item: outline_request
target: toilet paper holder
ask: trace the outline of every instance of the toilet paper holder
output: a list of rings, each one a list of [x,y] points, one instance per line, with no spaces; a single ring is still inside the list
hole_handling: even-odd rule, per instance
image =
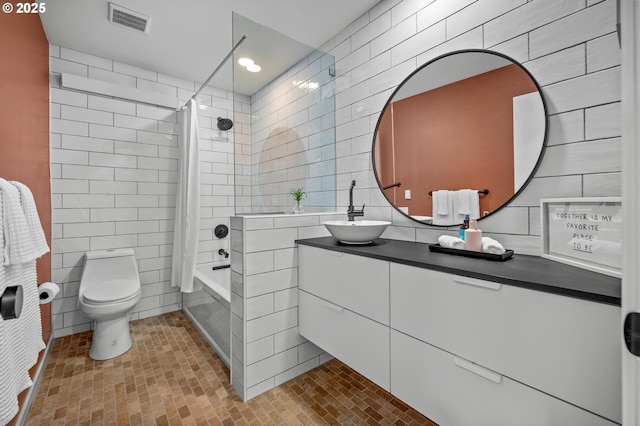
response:
[[[0,297],[0,315],[3,320],[18,319],[21,313],[23,304],[23,290],[22,286],[8,286]]]
[[[24,298],[23,293],[23,287],[19,285],[17,286],[7,286],[0,297],[0,317],[4,320],[18,319],[22,311]],[[52,300],[60,290],[56,284],[52,283],[44,283],[38,286],[39,298],[40,304],[50,303]]]
[[[50,282],[46,282],[39,285],[38,284],[39,300],[40,304],[47,304],[52,302],[56,295],[60,292],[60,288],[57,284]]]

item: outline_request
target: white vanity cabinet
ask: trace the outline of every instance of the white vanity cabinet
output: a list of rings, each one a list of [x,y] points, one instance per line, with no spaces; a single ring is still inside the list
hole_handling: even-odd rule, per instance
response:
[[[388,262],[300,245],[298,249],[299,269],[299,330],[300,334],[330,354],[339,359],[383,388],[389,390],[390,373],[389,346],[389,266]]]
[[[621,311],[618,306],[438,271],[438,262],[452,264],[451,258],[426,259],[418,265],[429,264],[432,268],[406,265],[396,253],[396,247],[408,246],[405,257],[416,251],[415,243],[387,242],[377,247],[389,261],[300,244],[298,248],[299,280],[299,326],[300,334],[441,425],[483,425],[588,426],[613,425],[621,423],[621,354],[620,335]],[[574,271],[550,264],[551,273],[559,272],[570,281],[567,287],[576,287]],[[529,283],[526,269],[510,273],[511,279]],[[496,274],[514,267],[496,263]],[[585,277],[601,284],[600,277]]]
[[[488,369],[391,329],[392,367],[391,393],[442,426],[454,425],[505,426],[599,426],[616,424],[604,419]]]
[[[489,424],[543,424],[554,425],[613,424],[603,418],[621,423],[621,384],[619,328],[620,324],[620,309],[614,306],[419,268],[391,263],[391,328],[401,333],[392,333],[391,392],[418,404],[417,408],[435,421],[445,424],[467,424],[459,417],[467,405],[464,395],[471,386],[484,389],[472,398],[480,410],[476,415],[492,420]],[[472,384],[479,379],[472,374],[463,374],[475,368],[479,376],[499,377],[498,384],[485,379],[482,388]],[[508,420],[513,410],[506,406],[519,407],[523,414],[522,423]],[[491,412],[503,405],[504,417]],[[456,387],[461,394],[459,400],[451,387]],[[418,395],[420,388],[424,389],[423,396]],[[442,402],[448,402],[447,408],[443,409]],[[408,364],[414,367],[407,372]]]

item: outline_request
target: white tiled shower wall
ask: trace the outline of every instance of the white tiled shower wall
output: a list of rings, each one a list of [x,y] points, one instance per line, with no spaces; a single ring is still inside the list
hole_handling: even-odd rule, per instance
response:
[[[462,49],[479,48],[501,52],[522,63],[542,86],[550,114],[548,146],[542,164],[526,189],[506,208],[479,223],[481,229],[520,253],[541,254],[539,204],[541,198],[621,195],[620,110],[620,52],[616,32],[616,0],[384,0],[362,16],[320,48],[336,57],[336,144],[338,201],[339,211],[347,206],[349,182],[357,180],[354,196],[355,204],[366,203],[365,217],[394,221],[383,237],[424,242],[435,242],[444,229],[420,225],[395,212],[379,190],[372,170],[371,153],[373,134],[380,112],[394,89],[417,67],[442,54]],[[491,162],[491,158],[477,158],[478,161]]]
[[[394,220],[384,237],[433,243],[444,229],[415,224],[390,208],[377,185],[372,171],[371,146],[377,118],[390,94],[403,79],[420,65],[441,54],[465,48],[485,48],[501,52],[524,64],[543,88],[550,114],[548,147],[542,165],[525,191],[507,208],[480,222],[482,228],[519,253],[540,254],[539,199],[552,197],[617,196],[621,195],[620,126],[620,57],[615,30],[615,1],[555,0],[384,0],[320,48],[336,57],[336,140],[338,211],[346,211],[349,183],[356,179],[355,204],[366,203],[365,218]],[[232,269],[233,384],[239,393],[248,399],[298,374],[328,356],[297,334],[297,318],[291,309],[298,304],[292,296],[297,284],[297,265],[293,239],[326,235],[320,215],[288,221],[283,218],[233,218]]]
[[[60,73],[66,73],[163,94],[185,101],[193,95],[199,84],[64,48],[50,45],[51,93],[51,164],[53,224],[52,247],[52,279],[61,285],[62,292],[53,302],[53,328],[55,337],[88,330],[92,323],[77,311],[77,297],[84,253],[91,250],[131,247],[135,249],[142,286],[142,298],[131,314],[132,320],[181,309],[181,294],[170,285],[173,226],[178,160],[178,143],[181,127],[179,114],[173,110],[61,88]],[[216,224],[229,224],[229,218],[234,212],[234,132],[220,132],[216,126],[218,116],[233,119],[237,140],[246,145],[250,131],[248,98],[236,97],[236,104],[232,92],[206,88],[198,98],[198,112],[201,154],[201,226],[198,263],[220,262],[219,248],[229,248],[229,239],[219,240],[212,234]]]

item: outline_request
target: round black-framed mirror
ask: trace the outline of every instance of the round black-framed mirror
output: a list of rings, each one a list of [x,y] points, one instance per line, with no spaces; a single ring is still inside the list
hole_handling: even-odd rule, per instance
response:
[[[478,49],[468,49],[451,52],[434,58],[412,72],[393,92],[383,108],[375,128],[372,149],[373,169],[379,187],[392,206],[402,214],[420,223],[438,226],[455,226],[461,224],[466,211],[478,219],[489,216],[509,204],[529,183],[542,161],[548,139],[548,110],[541,88],[531,73],[518,62],[502,53]]]

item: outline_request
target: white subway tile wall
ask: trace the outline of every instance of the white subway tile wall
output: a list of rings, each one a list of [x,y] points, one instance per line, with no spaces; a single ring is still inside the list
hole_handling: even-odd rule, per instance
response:
[[[347,208],[349,181],[356,179],[354,199],[357,204],[367,203],[366,216],[372,219],[393,220],[385,236],[433,243],[446,230],[417,224],[397,214],[380,194],[372,169],[371,146],[378,117],[391,92],[417,67],[441,54],[465,48],[483,48],[506,54],[521,62],[534,76],[542,87],[549,111],[548,147],[540,167],[528,187],[507,207],[480,224],[481,229],[520,253],[539,255],[541,251],[539,216],[539,201],[542,197],[621,196],[620,121],[620,52],[616,32],[616,1],[495,0],[384,0],[320,48],[336,57],[336,154],[338,211]],[[477,160],[491,162],[491,157]]]
[[[231,302],[232,320],[231,374],[233,386],[242,398],[247,400],[319,365],[329,359],[328,355],[298,334],[298,271],[295,239],[330,235],[321,222],[334,219],[344,213],[327,213],[307,214],[301,215],[235,216],[231,218],[231,245],[232,293]]]
[[[346,211],[349,183],[355,178],[354,202],[367,204],[365,217],[393,221],[382,237],[433,243],[445,231],[441,228],[419,225],[393,210],[379,190],[372,170],[371,145],[378,116],[388,97],[407,75],[423,63],[444,53],[463,48],[486,48],[506,54],[523,63],[541,83],[549,108],[549,146],[540,168],[527,188],[506,208],[481,222],[482,228],[519,253],[540,254],[539,199],[548,197],[619,196],[621,192],[620,168],[620,57],[615,34],[615,0],[593,2],[587,6],[584,1],[426,0],[384,0],[320,48],[336,57],[336,162],[339,211]],[[233,315],[232,375],[234,387],[244,399],[249,399],[323,362],[329,356],[299,335],[293,309],[297,304],[297,263],[293,240],[327,235],[320,214],[297,217],[234,217],[232,221]],[[275,113],[254,117],[254,165],[267,136],[273,129],[257,122],[276,123]],[[277,98],[267,111],[295,115],[295,106]],[[261,111],[263,98],[252,98],[252,112]],[[275,175],[282,166],[280,162],[269,171]],[[284,90],[278,85],[272,91]]]
[[[236,198],[238,212],[282,212],[291,213],[294,207],[294,201],[289,193],[291,189],[302,188],[308,195],[302,202],[302,209],[307,212],[334,211],[336,206],[335,189],[335,177],[336,173],[334,77],[329,72],[335,67],[333,56],[314,51],[275,80],[251,96],[251,141],[247,157],[237,157],[243,185],[242,199]]]
[[[51,166],[53,206],[52,266],[54,280],[62,286],[62,294],[52,304],[55,337],[88,330],[92,323],[77,311],[77,297],[84,253],[91,250],[131,247],[135,249],[142,285],[142,298],[130,315],[131,320],[181,309],[181,295],[170,283],[170,276],[180,133],[180,114],[173,110],[128,100],[116,99],[60,87],[60,73],[69,73],[178,98],[182,104],[190,98],[199,84],[61,47],[51,45]],[[229,218],[234,212],[233,184],[234,133],[219,131],[216,126],[218,116],[235,120],[237,138],[244,145],[249,139],[249,99],[223,90],[206,88],[198,98],[202,158],[201,207],[201,227],[198,263],[215,263],[224,260],[217,252],[219,248],[229,249],[229,239],[217,240],[212,231],[219,223],[229,225]]]

